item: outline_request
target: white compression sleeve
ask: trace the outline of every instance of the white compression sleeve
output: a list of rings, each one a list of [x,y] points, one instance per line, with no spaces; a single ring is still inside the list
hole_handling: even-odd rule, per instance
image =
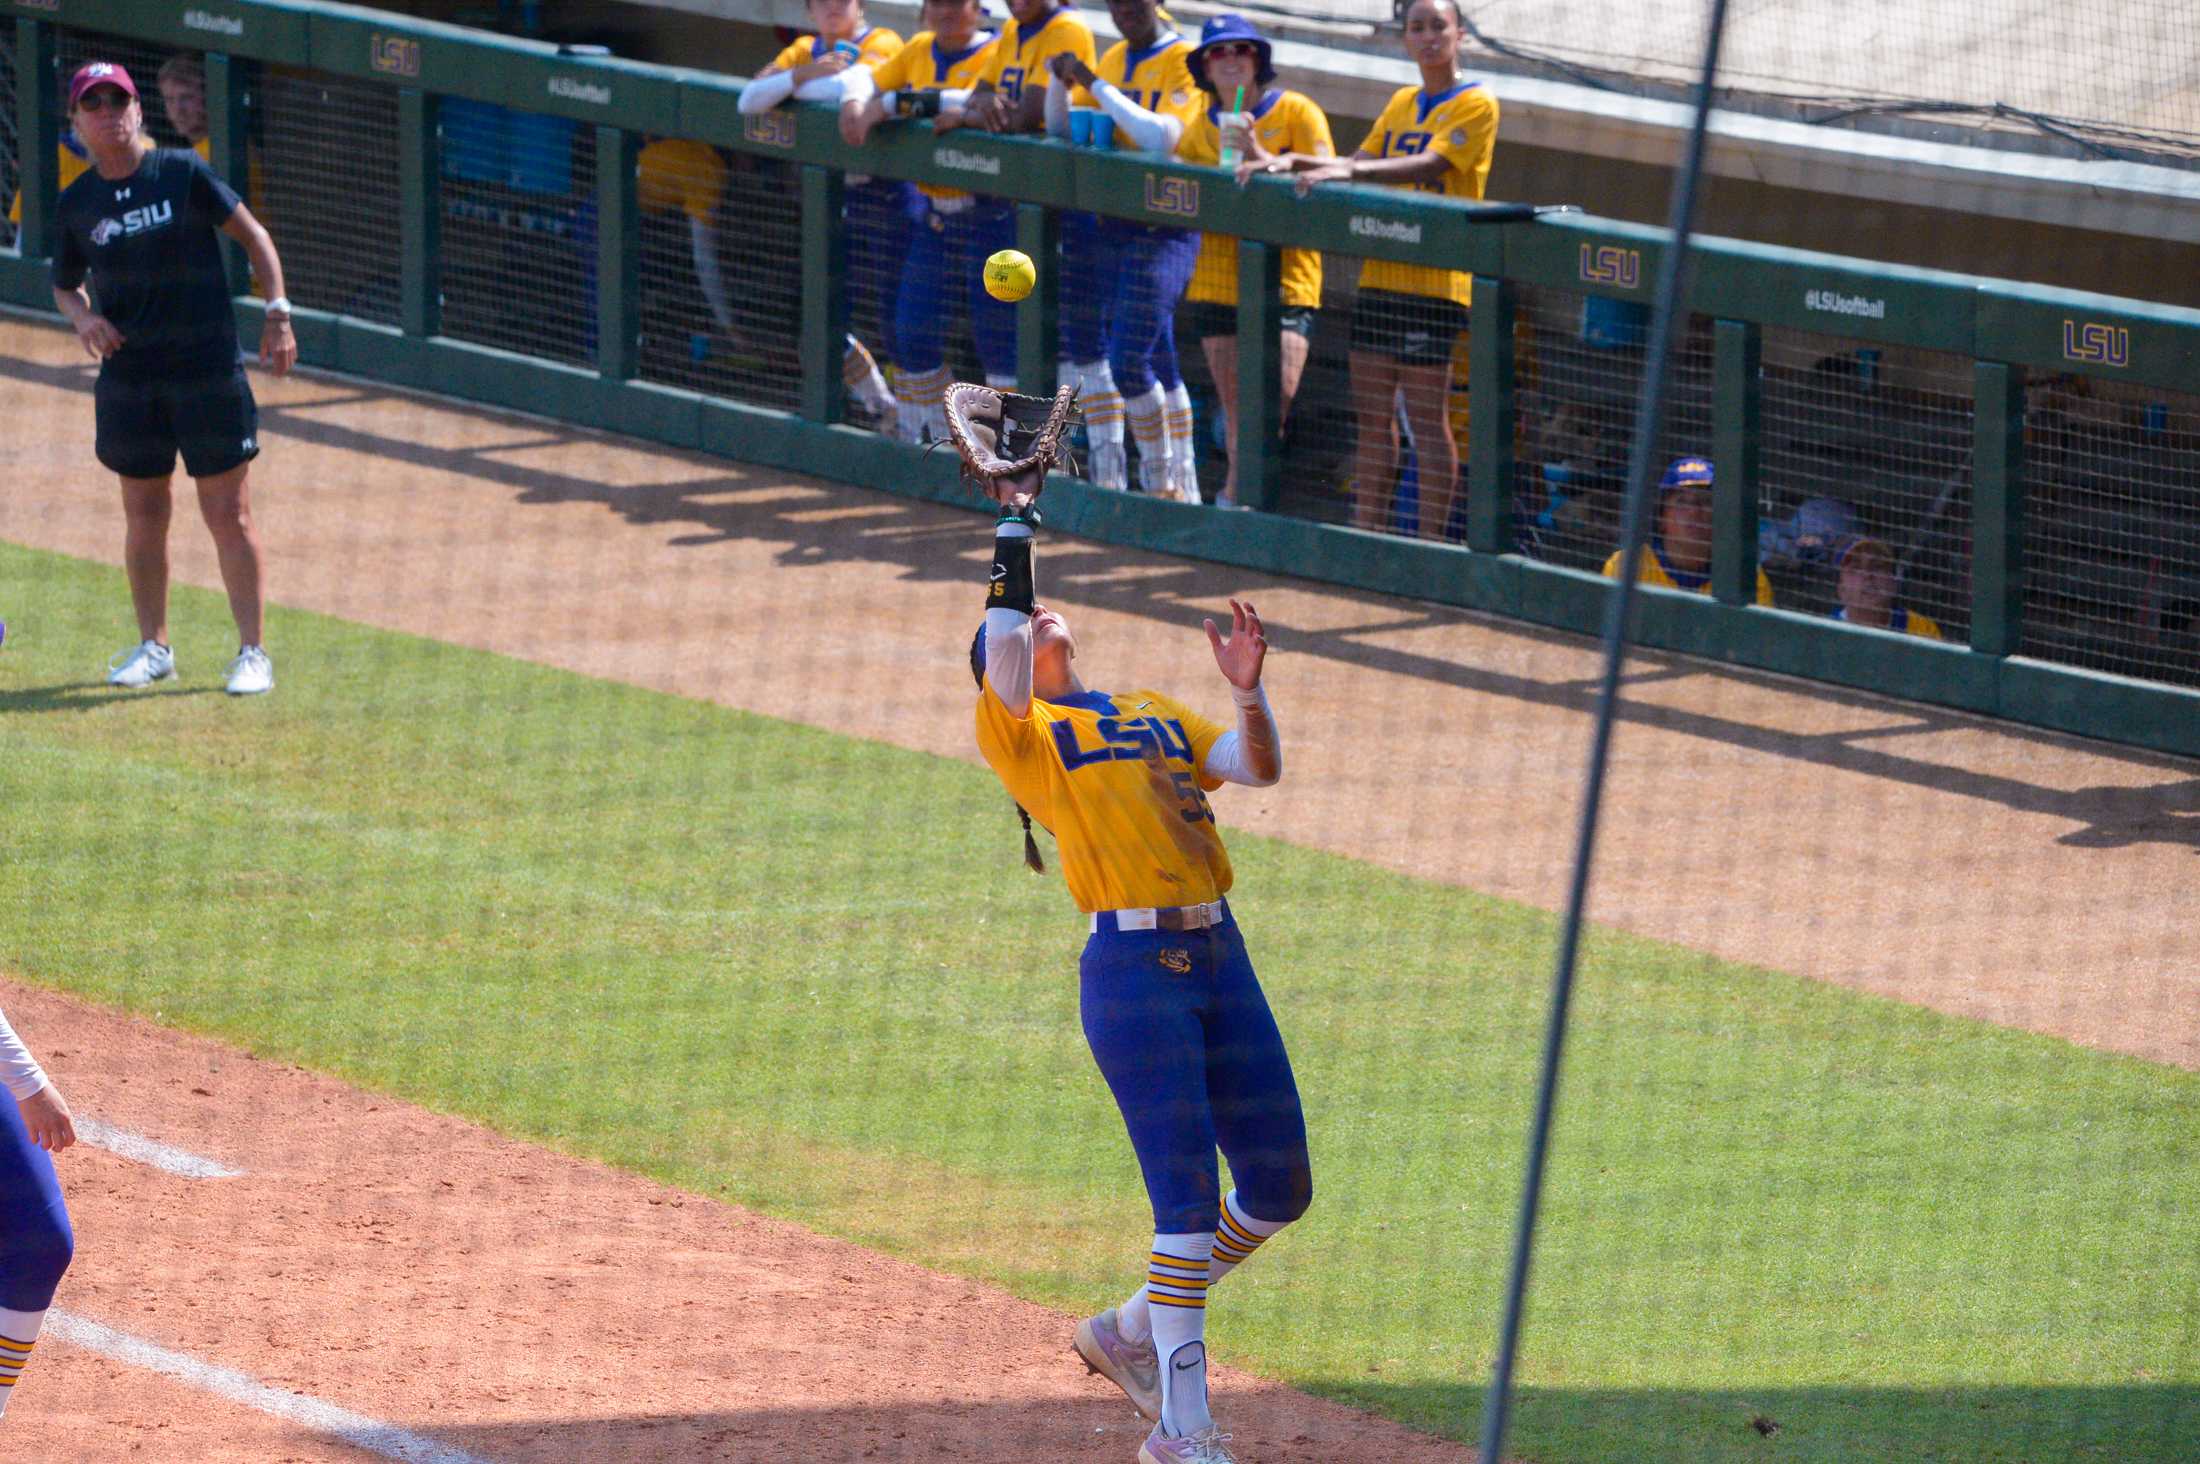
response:
[[[1050,78],[1045,100],[1044,119],[1045,130],[1048,135],[1056,137],[1067,137],[1069,133],[1070,97],[1070,88],[1059,76]]]
[[[1209,775],[1241,786],[1268,787],[1280,781],[1282,764],[1279,733],[1263,687],[1257,687],[1250,693],[1233,688],[1233,697],[1239,707],[1239,727],[1225,732],[1211,746],[1203,763],[1203,771]],[[1273,749],[1275,776],[1261,777],[1254,772],[1247,743],[1255,729],[1248,726],[1249,720],[1256,716],[1266,721],[1266,743]]]
[[[795,84],[790,71],[781,71],[753,79],[740,92],[737,109],[743,114],[752,115],[768,111],[792,95]]]
[[[796,88],[792,94],[797,100],[838,104],[851,100],[864,101],[876,92],[869,71],[861,66],[852,66],[837,75],[814,78]]]
[[[731,334],[733,323],[718,254],[718,232],[713,224],[690,216],[690,225],[692,258],[701,290],[719,329]]]
[[[1182,131],[1182,123],[1175,117],[1150,111],[1134,102],[1112,83],[1097,78],[1090,90],[1121,132],[1141,151],[1166,155],[1173,152]]]
[[[29,1052],[7,1021],[4,1013],[0,1013],[0,1084],[19,1102],[34,1095],[47,1085],[47,1079],[41,1067]]]

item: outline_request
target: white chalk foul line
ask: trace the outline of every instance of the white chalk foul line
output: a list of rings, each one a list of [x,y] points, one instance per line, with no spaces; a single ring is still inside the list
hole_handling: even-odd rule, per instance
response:
[[[115,1127],[95,1118],[79,1117],[73,1122],[78,1139],[122,1156],[183,1177],[198,1179],[219,1179],[240,1177],[242,1172],[160,1142]]]
[[[111,1359],[150,1370],[404,1464],[487,1464],[480,1457],[396,1426],[355,1414],[326,1402],[273,1387],[236,1370],[206,1363],[58,1308],[47,1312],[44,1325],[47,1334]]]

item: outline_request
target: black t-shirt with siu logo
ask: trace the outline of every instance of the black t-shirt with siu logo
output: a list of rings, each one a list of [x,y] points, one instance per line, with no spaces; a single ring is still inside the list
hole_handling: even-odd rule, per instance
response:
[[[127,377],[226,372],[235,368],[238,347],[235,320],[217,231],[239,205],[239,196],[195,154],[179,148],[147,152],[137,172],[123,181],[108,180],[91,168],[60,194],[52,280],[57,290],[72,291],[89,275],[95,308],[117,328],[125,342],[102,368]]]

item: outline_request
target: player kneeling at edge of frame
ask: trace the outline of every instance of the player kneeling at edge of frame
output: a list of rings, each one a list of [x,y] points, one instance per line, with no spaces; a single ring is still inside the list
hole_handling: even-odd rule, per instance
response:
[[[1208,1290],[1308,1207],[1313,1187],[1304,1119],[1287,1051],[1226,900],[1233,872],[1204,793],[1227,782],[1268,787],[1281,778],[1280,738],[1261,680],[1267,645],[1255,607],[1234,601],[1227,638],[1208,619],[1205,633],[1236,707],[1236,728],[1225,730],[1157,691],[1101,692],[1086,687],[1076,666],[1079,645],[1065,617],[1035,600],[1034,504],[1069,402],[1064,390],[1030,467],[1006,473],[994,447],[1015,444],[1019,409],[1043,416],[1048,404],[959,385],[949,390],[948,415],[973,476],[1000,507],[985,618],[970,646],[978,746],[1025,816],[1027,863],[1042,867],[1028,824],[1034,817],[1056,836],[1065,881],[1092,929],[1080,962],[1080,1014],[1086,1040],[1124,1118],[1150,1197],[1155,1224],[1144,1283],[1123,1303],[1079,1324],[1073,1345],[1090,1367],[1117,1383],[1155,1427],[1138,1452],[1140,1464],[1229,1464],[1234,1458],[1209,1412],[1204,1324]],[[1217,1146],[1228,1160],[1238,1188],[1219,1194]]]
[[[279,259],[269,236],[226,182],[189,149],[155,149],[144,136],[137,88],[122,66],[95,60],[76,71],[69,88],[69,121],[94,162],[58,199],[52,297],[88,352],[103,363],[95,388],[96,456],[120,478],[126,517],[125,560],[141,641],[110,664],[110,684],[138,688],[176,674],[166,628],[171,480],[179,448],[213,539],[241,644],[225,679],[231,694],[264,693],[273,687],[272,663],[262,647],[263,565],[248,503],[246,475],[259,450],[256,402],[238,359],[236,328],[217,231],[242,244],[267,297],[260,360],[279,376],[291,369],[297,353]]]

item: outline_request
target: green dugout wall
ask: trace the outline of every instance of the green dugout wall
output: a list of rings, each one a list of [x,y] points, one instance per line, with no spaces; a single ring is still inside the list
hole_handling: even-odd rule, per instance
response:
[[[922,498],[965,502],[949,461],[840,424],[841,179],[849,171],[971,188],[1021,201],[1024,238],[1045,241],[1057,210],[1076,209],[1241,237],[1241,497],[1257,510],[1275,505],[1277,250],[1287,244],[1471,271],[1476,276],[1465,546],[1440,545],[1261,512],[1232,514],[1059,482],[1049,490],[1055,524],[1089,537],[1594,632],[1609,585],[1599,577],[1514,554],[1513,313],[1522,290],[1544,287],[1640,302],[1655,277],[1663,231],[1576,215],[1490,223],[1470,207],[1387,189],[1331,187],[1301,200],[1280,180],[1238,189],[1219,171],[962,131],[940,140],[922,123],[883,129],[871,147],[847,149],[829,111],[801,106],[744,118],[734,77],[559,52],[557,47],[345,6],[244,0],[0,0],[0,35],[10,50],[23,245],[0,256],[0,300],[50,309],[47,251],[61,113],[55,71],[63,34],[88,31],[158,49],[206,52],[215,164],[243,178],[246,61],[274,75],[318,74],[391,94],[391,135],[370,142],[393,151],[395,218],[359,241],[397,283],[388,311],[300,310],[296,326],[305,363]],[[2200,312],[1711,238],[1698,248],[1690,310],[1714,322],[1711,451],[1721,465],[1712,596],[1644,590],[1639,625],[1645,645],[2199,757],[2200,692],[2023,657],[2026,600],[2026,374],[2070,374],[2176,393],[2200,392]],[[1784,328],[1945,353],[1971,361],[1969,644],[1929,643],[1748,603],[1756,574],[1762,332]],[[799,282],[802,384],[789,411],[638,380],[637,147],[651,134],[685,137],[790,166],[799,195],[800,249],[759,259]],[[451,98],[570,121],[592,141],[595,329],[584,355],[559,360],[444,334],[438,113]],[[1028,390],[1051,384],[1053,277],[1019,312],[1020,366]],[[256,339],[258,305],[240,292],[239,323]]]

